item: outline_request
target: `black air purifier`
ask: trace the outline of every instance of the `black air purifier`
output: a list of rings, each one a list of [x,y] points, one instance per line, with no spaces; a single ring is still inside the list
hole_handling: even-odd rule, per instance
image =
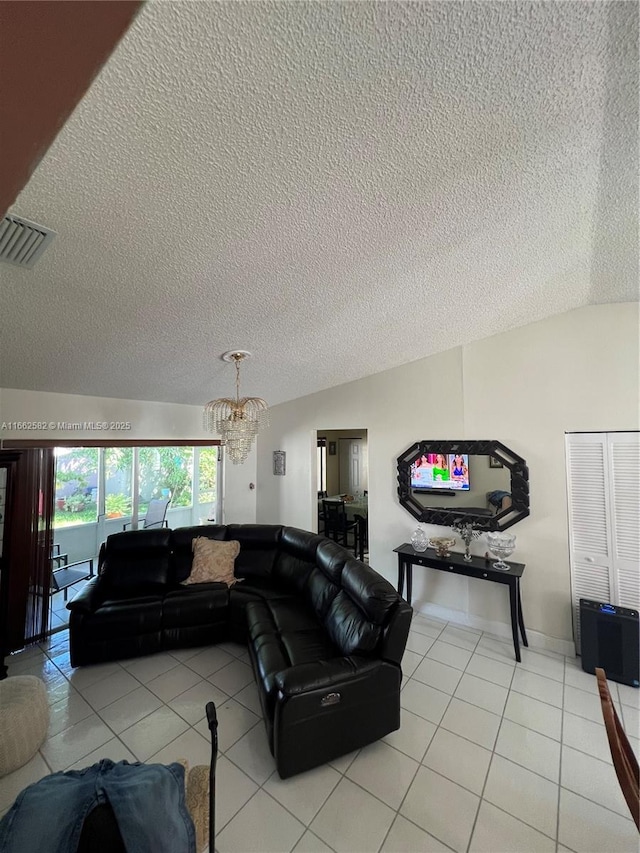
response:
[[[607,679],[637,687],[639,686],[640,627],[638,611],[609,604],[580,598],[580,622],[582,667],[584,671],[593,674],[597,666],[605,670]]]

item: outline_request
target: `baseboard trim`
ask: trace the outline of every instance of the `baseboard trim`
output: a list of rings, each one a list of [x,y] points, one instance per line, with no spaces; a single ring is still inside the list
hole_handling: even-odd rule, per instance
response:
[[[512,642],[512,633],[510,624],[485,619],[466,612],[447,608],[432,603],[424,602],[417,611],[423,615],[458,624],[462,627],[467,626],[489,633]],[[526,628],[530,648],[544,650],[571,657],[575,657],[576,653],[574,643],[558,638],[550,637],[540,632]]]

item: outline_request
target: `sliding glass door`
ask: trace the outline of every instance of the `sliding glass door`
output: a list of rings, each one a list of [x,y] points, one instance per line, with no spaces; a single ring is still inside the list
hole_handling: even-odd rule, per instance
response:
[[[222,518],[221,461],[218,446],[173,445],[169,446],[144,446],[55,448],[54,554],[66,556],[57,561],[59,565],[95,558],[103,541],[112,533],[143,527],[151,501],[169,500],[166,517],[169,527],[191,526]]]
[[[198,523],[214,522],[221,523],[222,515],[222,504],[221,447],[195,447],[195,470],[194,481],[195,509],[197,513]]]

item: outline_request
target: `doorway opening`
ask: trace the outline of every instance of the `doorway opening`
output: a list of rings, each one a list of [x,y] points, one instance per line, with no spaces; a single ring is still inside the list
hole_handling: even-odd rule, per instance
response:
[[[360,519],[358,533],[363,538],[365,561],[368,560],[368,499],[369,495],[368,474],[368,429],[317,430],[317,468],[318,532],[327,534],[324,499],[343,505],[347,523]],[[350,539],[346,537],[347,547],[351,547]]]

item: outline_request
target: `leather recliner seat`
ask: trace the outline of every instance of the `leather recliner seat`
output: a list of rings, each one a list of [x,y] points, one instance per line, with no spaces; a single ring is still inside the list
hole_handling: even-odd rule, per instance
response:
[[[110,536],[101,552],[97,576],[69,603],[71,661],[74,666],[229,640],[247,643],[259,693],[270,746],[281,778],[312,768],[373,741],[400,727],[401,662],[411,621],[411,608],[385,579],[330,539],[294,528],[272,525],[211,525],[169,530],[131,531]],[[181,586],[191,571],[192,540],[197,536],[241,542],[234,573],[242,580],[232,587],[214,583]]]

